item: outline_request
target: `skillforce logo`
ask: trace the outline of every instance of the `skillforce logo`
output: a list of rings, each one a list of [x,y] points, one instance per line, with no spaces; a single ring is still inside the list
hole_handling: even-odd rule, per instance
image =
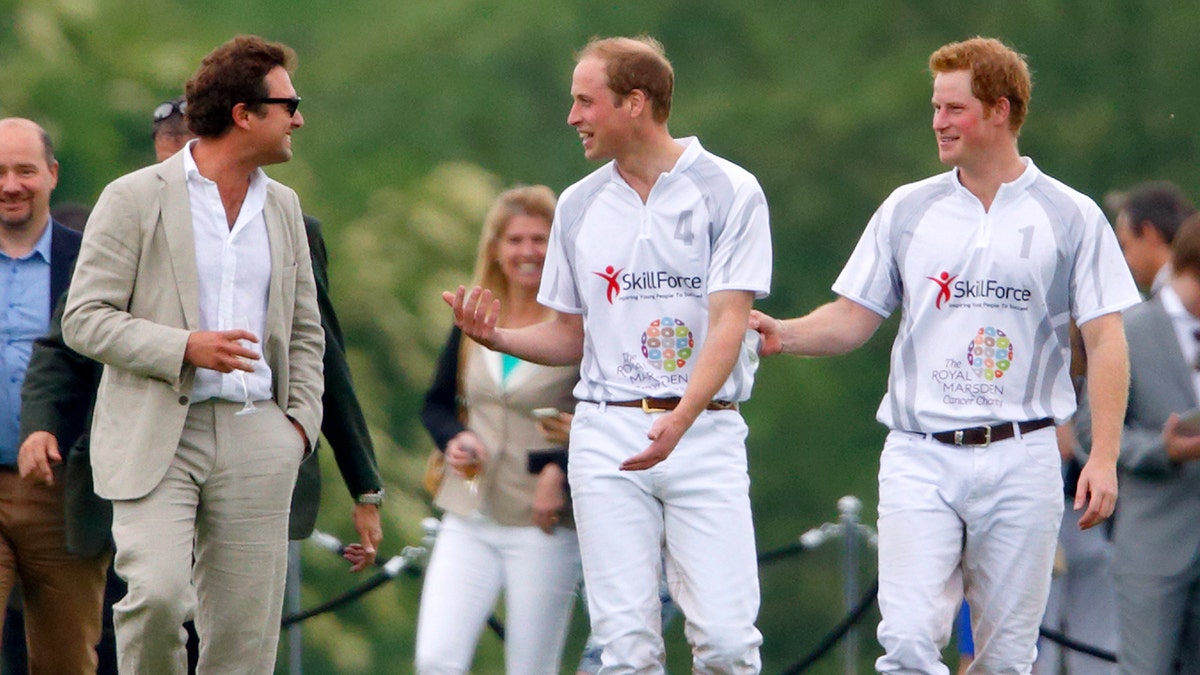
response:
[[[687,276],[664,270],[659,270],[636,272],[627,272],[623,269],[609,265],[601,272],[592,272],[606,282],[605,296],[610,305],[624,292],[631,291],[647,292],[666,291],[685,291],[700,292],[704,286],[701,276]]]
[[[935,306],[939,311],[953,300],[982,302],[986,306],[1000,307],[1003,302],[1007,308],[1015,305],[1019,307],[1029,302],[1032,296],[1032,290],[1008,285],[994,279],[978,280],[959,279],[959,275],[950,275],[947,270],[936,276],[926,276],[937,286]]]
[[[615,269],[611,265],[606,267],[604,272],[594,272],[595,275],[600,277],[607,282],[606,293],[607,300],[611,305],[620,292],[621,287],[618,281],[619,276],[624,269]]]

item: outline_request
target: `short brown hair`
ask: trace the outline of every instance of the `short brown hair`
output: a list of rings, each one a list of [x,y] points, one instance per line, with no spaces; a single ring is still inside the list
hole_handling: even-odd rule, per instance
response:
[[[1172,244],[1172,269],[1174,274],[1187,273],[1200,278],[1200,212],[1190,216],[1181,224]]]
[[[597,57],[605,62],[609,88],[619,97],[623,98],[635,90],[642,90],[651,103],[652,117],[656,122],[663,123],[669,118],[674,82],[674,73],[661,42],[647,35],[635,37],[592,38],[576,56],[577,62],[587,57]]]
[[[1002,97],[1010,102],[1009,122],[1010,131],[1018,133],[1024,121],[1031,96],[1032,81],[1025,57],[997,39],[976,37],[965,41],[947,44],[935,51],[929,59],[929,68],[934,75],[963,70],[971,72],[972,94],[988,107],[994,107]]]
[[[297,57],[292,49],[280,43],[269,42],[257,36],[236,37],[215,49],[204,58],[199,68],[186,85],[187,113],[188,127],[199,137],[215,138],[224,134],[233,125],[232,110],[237,103],[245,103],[250,110],[260,112],[262,104],[256,101],[269,95],[265,81],[266,75],[277,66],[293,72]]]

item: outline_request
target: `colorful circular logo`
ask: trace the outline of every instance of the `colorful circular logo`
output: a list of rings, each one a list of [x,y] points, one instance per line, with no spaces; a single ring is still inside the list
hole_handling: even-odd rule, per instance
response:
[[[643,355],[654,369],[672,372],[683,368],[692,355],[695,341],[693,332],[680,320],[669,317],[664,317],[652,322],[642,335],[641,345]]]
[[[1001,378],[1011,365],[1014,355],[1012,343],[1002,330],[992,327],[984,327],[979,329],[967,347],[967,363],[975,369],[976,375],[990,381]]]

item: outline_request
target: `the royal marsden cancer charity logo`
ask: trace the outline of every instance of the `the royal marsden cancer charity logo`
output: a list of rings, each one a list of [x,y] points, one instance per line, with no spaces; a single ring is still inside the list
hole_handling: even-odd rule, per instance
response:
[[[988,381],[1000,379],[1010,367],[1014,356],[1013,344],[1002,330],[990,326],[979,328],[977,333],[970,342],[967,349],[967,361],[975,370],[976,375]]]
[[[693,353],[695,338],[691,330],[680,320],[669,317],[663,317],[652,322],[642,335],[642,353],[652,367],[663,371],[672,372],[682,369]]]

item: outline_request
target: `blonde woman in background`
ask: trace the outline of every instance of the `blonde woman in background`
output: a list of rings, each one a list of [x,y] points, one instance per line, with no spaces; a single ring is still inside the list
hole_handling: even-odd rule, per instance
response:
[[[560,411],[574,410],[572,390],[578,379],[578,367],[544,367],[491,351],[466,338],[455,327],[443,351],[422,412],[422,421],[444,455],[447,469],[434,503],[446,512],[425,576],[417,627],[416,668],[420,675],[467,673],[480,635],[502,589],[505,597],[506,636],[505,647],[506,671],[511,675],[557,674],[580,573],[579,550],[565,490],[566,442],[571,416]],[[555,204],[554,194],[547,186],[517,187],[501,194],[486,217],[472,283],[491,290],[502,302],[501,326],[515,328],[543,322],[555,313],[536,302]]]

